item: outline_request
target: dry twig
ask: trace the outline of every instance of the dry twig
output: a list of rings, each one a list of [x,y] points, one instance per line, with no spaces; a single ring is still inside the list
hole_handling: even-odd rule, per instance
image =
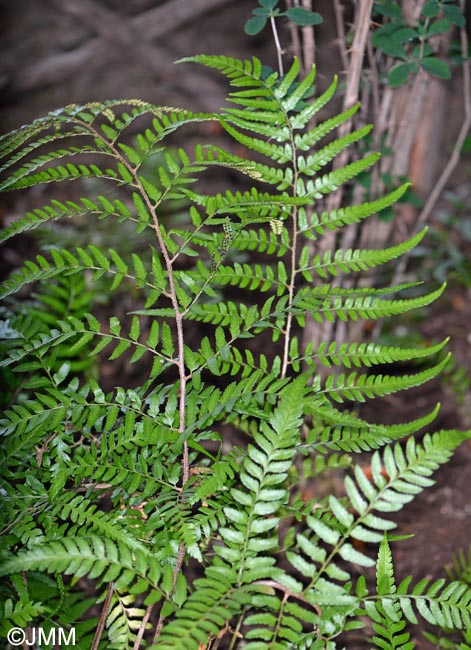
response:
[[[343,105],[344,110],[350,107],[358,101],[361,75],[370,27],[371,13],[373,5],[373,0],[360,0],[355,19],[354,36],[349,63],[346,72],[347,83]],[[309,319],[306,324],[304,332],[304,346],[311,340],[316,347],[321,340],[333,340],[334,324],[328,321],[319,326]],[[312,244],[311,254],[318,253],[322,254],[328,250],[333,250],[336,244],[335,233],[329,232],[324,237],[315,252]],[[331,211],[339,208],[342,198],[342,192],[339,190],[330,196],[327,202],[327,210]],[[335,162],[334,167],[336,169],[347,164],[349,153],[346,149],[340,154]],[[344,137],[351,129],[351,119],[340,126],[338,130],[338,137]],[[356,237],[357,228],[350,228],[346,236],[350,241]]]
[[[466,138],[471,129],[471,63],[468,57],[468,37],[465,27],[460,30],[461,36],[461,48],[463,59],[462,67],[463,75],[463,97],[464,119],[459,131],[454,147],[448,161],[433,188],[419,215],[414,229],[418,231],[424,227],[430,217],[431,213],[460,159],[462,148]],[[400,262],[397,267],[393,283],[399,283],[405,271],[411,254],[407,254],[402,257]],[[461,6],[464,12],[464,0],[461,0]]]
[[[114,592],[114,587],[113,582],[110,582],[107,591],[101,614],[99,619],[98,624],[92,643],[91,650],[98,650],[98,649],[105,626],[111,604],[111,602]]]

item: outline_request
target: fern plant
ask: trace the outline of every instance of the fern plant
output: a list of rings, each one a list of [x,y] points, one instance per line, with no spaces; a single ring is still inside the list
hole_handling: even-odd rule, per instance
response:
[[[217,114],[201,114],[130,100],[68,106],[1,138],[2,190],[21,190],[38,184],[98,178],[117,186],[119,194],[68,201],[53,199],[12,224],[2,232],[3,240],[53,221],[81,216],[106,220],[113,230],[124,222],[152,235],[156,244],[145,254],[124,259],[117,249],[94,246],[55,247],[27,262],[2,285],[2,296],[11,314],[4,329],[10,333],[1,365],[23,378],[2,418],[2,556],[3,634],[12,626],[60,626],[76,628],[78,648],[232,649],[335,648],[341,633],[362,629],[369,616],[378,648],[411,648],[404,622],[417,623],[419,615],[431,623],[462,629],[471,626],[471,590],[465,585],[405,581],[395,587],[389,543],[395,524],[393,515],[433,482],[432,474],[470,433],[442,430],[415,440],[414,434],[432,423],[439,407],[413,421],[388,425],[366,421],[352,408],[356,403],[419,385],[437,376],[448,360],[439,353],[447,341],[425,349],[352,343],[301,347],[299,337],[307,313],[318,319],[381,319],[428,305],[442,294],[443,287],[412,297],[395,297],[412,285],[348,289],[331,279],[369,270],[393,260],[419,243],[425,233],[385,250],[345,250],[311,258],[306,241],[366,218],[392,205],[407,190],[407,184],[375,201],[328,212],[316,210],[324,197],[372,166],[379,157],[374,152],[332,172],[329,164],[341,151],[367,135],[369,126],[325,143],[332,130],[352,116],[358,105],[312,128],[311,121],[335,93],[336,81],[318,98],[309,99],[316,71],[300,79],[297,59],[284,77],[264,76],[261,62],[202,55],[186,60],[214,68],[231,80],[230,107]],[[132,289],[136,308],[122,318],[99,319],[94,307],[64,310],[59,317],[50,318],[64,287],[82,286],[84,295],[98,280],[110,294]],[[173,153],[168,140],[178,129],[207,120],[218,120],[228,135],[253,155],[244,158],[211,143]],[[85,360],[105,358],[141,365],[145,378],[138,387],[117,386],[106,392],[99,377],[83,373]],[[305,500],[300,484],[339,468],[347,469],[343,493]],[[249,190],[203,194],[204,177],[218,168],[235,170],[254,184]],[[413,375],[371,374],[370,369],[402,361],[422,363]],[[188,223],[179,228],[160,217],[174,200],[187,205]],[[370,479],[354,461],[354,453],[372,452]],[[22,299],[29,287],[38,285],[41,299],[32,310]],[[376,590],[360,573],[377,564]],[[325,379],[320,367],[343,369]],[[377,563],[370,549],[380,547]]]

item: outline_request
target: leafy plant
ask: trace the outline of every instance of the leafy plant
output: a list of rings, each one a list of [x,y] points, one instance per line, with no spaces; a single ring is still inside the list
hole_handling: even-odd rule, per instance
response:
[[[458,634],[444,622],[441,626],[442,629],[437,633],[425,632],[424,637],[437,649],[451,650],[457,648],[460,650],[468,650],[471,643],[471,628],[464,629]],[[462,589],[468,587],[471,583],[471,548],[466,552],[462,548],[452,559],[451,566],[445,567],[448,577],[456,584],[461,584]]]
[[[451,78],[451,72],[448,63],[438,56],[433,43],[433,37],[448,32],[454,24],[460,27],[465,27],[465,19],[460,7],[455,4],[453,0],[432,0],[425,3],[421,11],[421,16],[416,25],[404,24],[401,9],[396,3],[389,0],[380,0],[375,3],[375,10],[382,18],[387,20],[383,26],[376,30],[372,40],[372,44],[390,57],[400,60],[388,72],[388,84],[392,87],[397,87],[405,83],[411,75],[417,74],[421,69],[435,77],[446,79]]]
[[[423,581],[412,587],[410,577],[395,588],[389,544],[395,524],[393,515],[433,482],[431,475],[469,434],[456,431],[427,432],[418,443],[413,434],[432,423],[439,407],[411,422],[386,425],[367,422],[350,409],[355,403],[422,384],[439,374],[448,359],[433,361],[446,342],[427,348],[383,346],[370,342],[300,346],[300,337],[307,313],[319,321],[385,318],[430,304],[444,287],[413,297],[393,297],[411,286],[345,288],[330,280],[387,264],[419,243],[426,232],[384,250],[342,250],[311,256],[307,243],[389,207],[407,191],[407,184],[374,201],[318,213],[317,202],[376,163],[376,152],[332,170],[329,163],[370,131],[368,126],[331,141],[323,140],[358,109],[358,105],[311,128],[308,123],[335,94],[335,82],[320,96],[307,102],[316,71],[300,79],[297,59],[284,77],[264,77],[261,62],[202,55],[185,60],[220,70],[232,83],[231,106],[218,115],[201,114],[130,100],[68,106],[1,138],[5,190],[24,189],[43,183],[98,178],[127,190],[127,199],[98,197],[51,202],[19,219],[2,233],[3,240],[53,221],[84,215],[105,219],[115,229],[125,222],[154,235],[156,244],[144,255],[125,260],[118,250],[94,245],[58,248],[27,262],[2,285],[4,300],[35,284],[107,282],[110,295],[124,285],[134,287],[136,305],[130,314],[101,322],[95,313],[70,311],[51,324],[49,302],[43,299],[28,316],[41,327],[23,327],[7,348],[1,365],[26,376],[24,390],[15,395],[1,422],[4,439],[2,493],[4,498],[2,556],[3,627],[45,624],[78,627],[80,648],[218,648],[335,648],[340,633],[363,628],[365,615],[372,620],[378,648],[411,647],[402,621],[418,623],[417,613],[437,626],[444,620],[458,630],[471,626],[471,589]],[[67,349],[68,358],[124,359],[142,366],[144,378],[140,386],[103,391],[100,379],[86,377],[71,361],[57,363]],[[167,154],[167,138],[180,128],[206,120],[218,120],[229,136],[254,154],[246,159],[213,144]],[[204,194],[197,183],[216,168],[236,170],[254,183],[248,191]],[[347,467],[343,494],[305,500],[299,488],[302,480]],[[411,375],[369,374],[369,368],[406,360],[431,362]],[[186,201],[191,227],[176,227],[161,220],[167,202]],[[371,450],[371,479],[354,462],[353,453]],[[356,572],[377,565],[377,589]],[[150,182],[147,172],[158,153],[158,181]],[[378,562],[359,544],[379,545]],[[232,251],[250,254],[248,262],[230,261]],[[142,125],[133,142],[126,137],[129,127]],[[321,379],[320,367],[344,369]]]
[[[279,17],[285,17],[292,21],[294,24],[302,26],[321,24],[323,20],[321,14],[309,10],[303,7],[293,7],[283,11],[278,6],[280,0],[258,0],[259,7],[255,8],[252,12],[255,15],[246,22],[245,28],[245,32],[250,35],[255,35],[262,31],[266,25],[267,21],[271,22],[273,27],[274,20]]]

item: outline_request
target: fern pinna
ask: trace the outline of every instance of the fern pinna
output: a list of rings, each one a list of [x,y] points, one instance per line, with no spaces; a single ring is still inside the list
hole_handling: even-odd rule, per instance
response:
[[[336,637],[371,620],[377,648],[412,648],[404,622],[417,623],[417,613],[431,623],[457,628],[470,627],[471,589],[458,583],[394,583],[388,540],[395,525],[392,515],[433,482],[430,477],[468,434],[444,430],[415,441],[413,434],[433,422],[439,408],[410,422],[387,425],[368,422],[350,409],[350,404],[416,386],[437,376],[447,361],[441,352],[446,341],[420,350],[381,346],[375,343],[323,344],[302,349],[299,336],[308,313],[318,320],[384,318],[428,305],[441,294],[443,287],[417,297],[394,297],[411,286],[346,288],[333,279],[390,262],[419,243],[425,232],[385,250],[341,250],[312,257],[306,242],[380,212],[402,197],[406,185],[375,201],[331,211],[316,211],[323,197],[371,167],[379,157],[374,152],[334,171],[329,164],[341,151],[367,135],[370,126],[324,142],[358,107],[312,126],[312,120],[336,92],[335,82],[317,99],[308,99],[315,79],[314,70],[300,80],[297,60],[284,77],[265,73],[259,60],[241,61],[221,56],[199,56],[186,60],[218,69],[231,81],[231,106],[218,115],[200,114],[134,101],[112,101],[65,107],[0,139],[4,191],[69,180],[112,185],[101,195],[61,201],[53,199],[6,227],[2,240],[56,221],[84,216],[107,221],[111,229],[127,223],[149,239],[148,252],[144,255],[91,244],[70,249],[57,243],[13,273],[3,284],[2,367],[14,383],[2,421],[3,508],[2,576],[3,634],[12,626],[73,626],[82,649],[159,647],[185,650],[224,647],[233,649],[336,648]],[[206,120],[218,120],[229,137],[254,155],[242,157],[217,145],[199,145],[191,153],[167,143],[176,130]],[[318,475],[340,467],[346,469],[345,494],[304,502],[297,486],[304,476]],[[146,376],[141,385],[104,391],[98,359],[140,364]],[[254,187],[209,195],[200,190],[206,171],[224,167],[245,175]],[[133,308],[126,318],[100,318],[90,297],[133,294]],[[376,565],[368,549],[361,550],[355,540],[379,545],[377,589],[362,578],[353,583],[357,568]],[[371,374],[370,368],[404,361],[422,364],[413,375]],[[371,479],[353,462],[353,452],[373,451]],[[185,206],[185,222],[173,218],[174,205]],[[193,322],[201,323],[202,334],[195,343]],[[38,289],[28,300],[23,299],[30,284]],[[78,286],[87,300],[72,300]],[[236,447],[227,430],[245,442]],[[262,352],[271,337],[273,353]],[[341,372],[319,372],[336,366]]]

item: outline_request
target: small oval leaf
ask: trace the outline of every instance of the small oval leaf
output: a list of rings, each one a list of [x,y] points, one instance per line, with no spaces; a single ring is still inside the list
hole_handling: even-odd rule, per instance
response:
[[[283,15],[284,15],[297,25],[303,26],[316,25],[321,24],[323,20],[322,16],[316,12],[312,12],[302,7],[294,7],[287,10]]]

